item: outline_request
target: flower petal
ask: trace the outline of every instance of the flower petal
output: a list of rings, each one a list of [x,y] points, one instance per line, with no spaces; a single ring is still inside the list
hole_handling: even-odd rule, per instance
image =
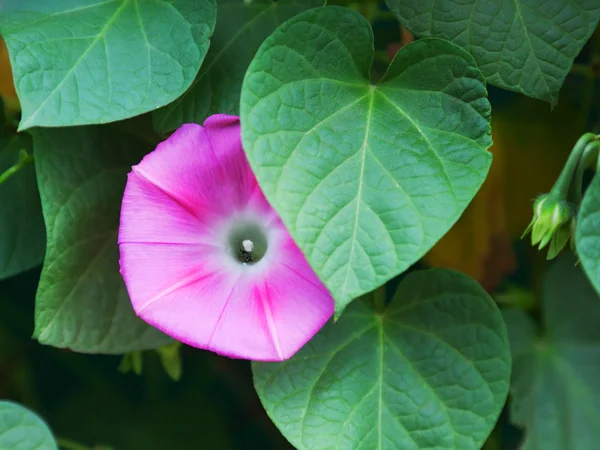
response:
[[[333,314],[334,304],[329,292],[315,274],[299,249],[289,236],[285,248],[260,279],[242,280],[243,290],[237,292],[234,299],[228,303],[217,326],[211,341],[211,350],[234,357],[232,349],[245,349],[244,353],[238,353],[237,357],[243,357],[265,361],[279,361],[291,358],[326,323]],[[251,335],[247,331],[252,330]]]
[[[218,115],[207,119],[205,127],[195,124],[185,124],[166,140],[158,145],[156,150],[145,157],[140,164],[134,167],[134,171],[169,195],[184,207],[199,216],[208,211],[226,213],[246,202],[256,184],[256,180],[249,167],[241,142],[239,121],[237,117]]]
[[[207,119],[204,126],[184,125],[137,166],[129,176],[122,207],[120,235],[121,269],[135,312],[147,322],[182,342],[231,357],[267,361],[279,361],[289,358],[311,338],[333,314],[333,299],[317,277],[264,196],[250,168],[241,145],[239,121],[234,117],[218,115]],[[269,250],[257,264],[244,265],[236,259],[229,234],[239,225],[246,226],[247,221],[263,228]]]
[[[211,256],[217,256],[218,249],[202,245],[146,243],[121,243],[120,248],[120,260],[121,270],[134,309],[138,314],[151,304],[157,302],[170,293],[176,293],[181,289],[197,281],[224,272],[216,265],[210,266]]]
[[[262,309],[254,300],[252,292],[241,279],[224,276],[215,276],[202,279],[181,289],[177,292],[165,296],[160,300],[148,306],[139,314],[144,320],[173,337],[191,346],[210,350],[227,357],[269,361],[282,359],[268,334]]]
[[[121,221],[119,233],[119,244],[133,242],[194,244],[201,243],[209,244],[214,242],[214,233],[208,224],[204,224],[193,212],[183,206],[162,190],[147,180],[139,173],[134,171],[129,174],[121,210]]]

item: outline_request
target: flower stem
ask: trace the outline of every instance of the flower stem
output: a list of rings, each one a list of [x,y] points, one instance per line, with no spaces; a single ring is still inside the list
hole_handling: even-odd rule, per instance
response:
[[[581,203],[583,195],[583,178],[585,170],[595,162],[600,165],[600,141],[593,141],[586,146],[577,165],[573,182],[572,191],[573,191],[572,195],[573,203],[578,207]]]
[[[24,149],[19,152],[19,159],[17,163],[8,169],[4,172],[0,174],[0,184],[4,183],[6,180],[33,161],[33,156],[28,154]]]
[[[586,133],[581,136],[573,148],[570,155],[557,180],[549,193],[549,197],[558,200],[566,200],[568,195],[575,171],[585,149],[589,144],[597,139],[597,136],[593,133]]]

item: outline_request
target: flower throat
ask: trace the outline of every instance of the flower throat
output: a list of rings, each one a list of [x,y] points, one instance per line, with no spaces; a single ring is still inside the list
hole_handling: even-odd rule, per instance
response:
[[[260,261],[264,256],[268,248],[265,234],[263,230],[259,225],[252,223],[241,223],[232,230],[229,239],[229,243],[233,257],[240,263],[244,265],[254,264]]]

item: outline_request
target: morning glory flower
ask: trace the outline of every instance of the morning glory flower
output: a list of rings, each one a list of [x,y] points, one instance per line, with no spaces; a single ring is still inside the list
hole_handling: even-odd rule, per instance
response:
[[[248,163],[241,142],[239,118],[214,114],[203,125],[185,124],[133,168],[128,178],[122,205],[119,239],[121,271],[135,311],[143,320],[183,343],[231,357],[265,361],[285,360],[293,355],[323,326],[333,313],[333,301],[328,291],[312,270],[277,214],[267,201]]]

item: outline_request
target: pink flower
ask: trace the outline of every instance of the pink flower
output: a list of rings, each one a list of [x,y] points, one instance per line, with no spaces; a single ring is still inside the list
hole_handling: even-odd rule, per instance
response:
[[[143,320],[184,343],[231,357],[268,361],[288,359],[320,329],[333,313],[333,299],[314,273],[275,212],[267,202],[246,159],[241,141],[238,117],[215,115],[208,118],[203,126],[187,123],[142,160],[129,175],[122,206],[119,238],[121,270],[135,311]]]

